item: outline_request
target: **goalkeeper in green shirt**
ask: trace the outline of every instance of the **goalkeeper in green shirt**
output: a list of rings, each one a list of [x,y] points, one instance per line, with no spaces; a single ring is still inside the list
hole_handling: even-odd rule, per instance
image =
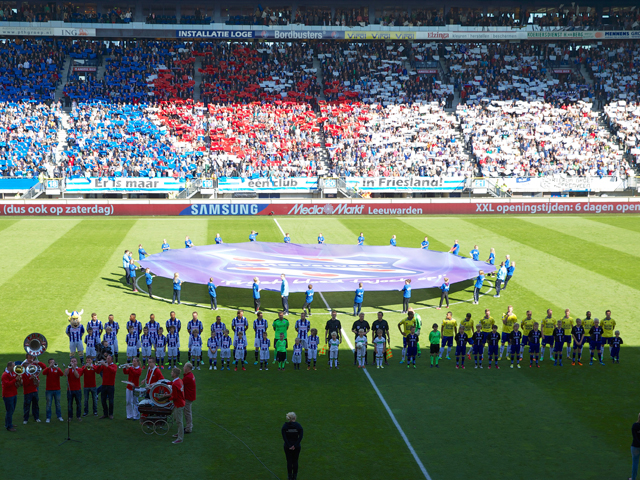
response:
[[[281,310],[278,314],[278,318],[273,322],[272,326],[275,333],[274,344],[273,342],[275,352],[277,355],[276,343],[281,340],[281,334],[283,334],[283,338],[285,343],[285,362],[289,363],[286,359],[286,347],[288,347],[287,333],[289,326],[289,322],[284,316],[284,312]],[[274,357],[274,365],[277,361]]]
[[[433,323],[432,330],[429,334],[431,364],[431,368],[433,368],[435,360],[435,367],[439,368],[438,362],[439,360],[441,334],[437,323]]]

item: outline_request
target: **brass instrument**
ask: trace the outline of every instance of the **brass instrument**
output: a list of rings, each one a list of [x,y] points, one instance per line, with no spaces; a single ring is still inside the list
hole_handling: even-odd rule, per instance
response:
[[[46,350],[48,346],[48,343],[44,335],[37,333],[32,333],[26,337],[23,343],[23,347],[27,353],[35,357],[42,355]]]
[[[85,370],[93,370],[93,364],[89,365],[90,364],[86,364],[84,367]]]
[[[17,375],[21,375],[25,372],[25,368],[21,365],[15,365],[13,369],[13,372]]]
[[[38,365],[34,364],[31,364],[26,367],[26,373],[32,376],[36,376],[40,373],[41,369]]]
[[[125,363],[127,364],[122,364],[117,367],[119,368],[128,368],[133,366],[133,364],[131,363]]]

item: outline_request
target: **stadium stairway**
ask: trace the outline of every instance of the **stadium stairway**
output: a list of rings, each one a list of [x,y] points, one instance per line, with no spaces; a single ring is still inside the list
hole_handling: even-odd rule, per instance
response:
[[[57,136],[58,143],[54,153],[55,161],[59,164],[62,160],[62,153],[67,147],[67,132],[70,128],[69,121],[69,114],[64,110],[60,112],[60,121]]]
[[[103,80],[106,72],[106,65],[111,56],[104,56],[101,58],[101,62],[96,72],[96,79],[99,81]]]
[[[193,99],[197,104],[201,99],[201,93],[202,73],[199,71],[202,67],[202,57],[196,55],[194,65],[194,71],[195,71],[193,79],[195,82],[193,93]]]
[[[322,82],[323,78],[322,73],[322,69],[320,61],[317,57],[314,56],[313,63],[313,67],[316,71],[316,76],[318,85],[321,87],[320,90],[320,95],[318,96],[318,100],[321,100],[326,101],[326,96],[325,98],[324,92],[322,88]]]
[[[70,68],[71,64],[71,58],[68,54],[65,58],[63,66],[61,70],[62,74],[58,84],[56,88],[55,95],[55,101],[62,101],[64,88],[68,81]]]

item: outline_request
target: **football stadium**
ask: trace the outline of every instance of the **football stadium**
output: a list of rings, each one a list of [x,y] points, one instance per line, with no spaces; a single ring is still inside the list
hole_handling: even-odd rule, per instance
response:
[[[640,362],[640,331],[634,326],[640,297],[640,86],[640,11],[629,1],[577,3],[480,1],[445,3],[319,2],[39,2],[0,1],[0,250],[3,262],[0,356],[5,429],[2,434],[3,480],[91,476],[239,479],[636,479],[640,457],[640,385],[630,368]]]

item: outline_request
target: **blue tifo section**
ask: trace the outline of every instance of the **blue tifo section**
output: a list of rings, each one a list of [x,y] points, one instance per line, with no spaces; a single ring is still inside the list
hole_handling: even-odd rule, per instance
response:
[[[11,178],[7,179],[3,178],[0,178],[0,191],[28,190],[38,183],[38,180],[35,178],[31,179],[27,178]]]

